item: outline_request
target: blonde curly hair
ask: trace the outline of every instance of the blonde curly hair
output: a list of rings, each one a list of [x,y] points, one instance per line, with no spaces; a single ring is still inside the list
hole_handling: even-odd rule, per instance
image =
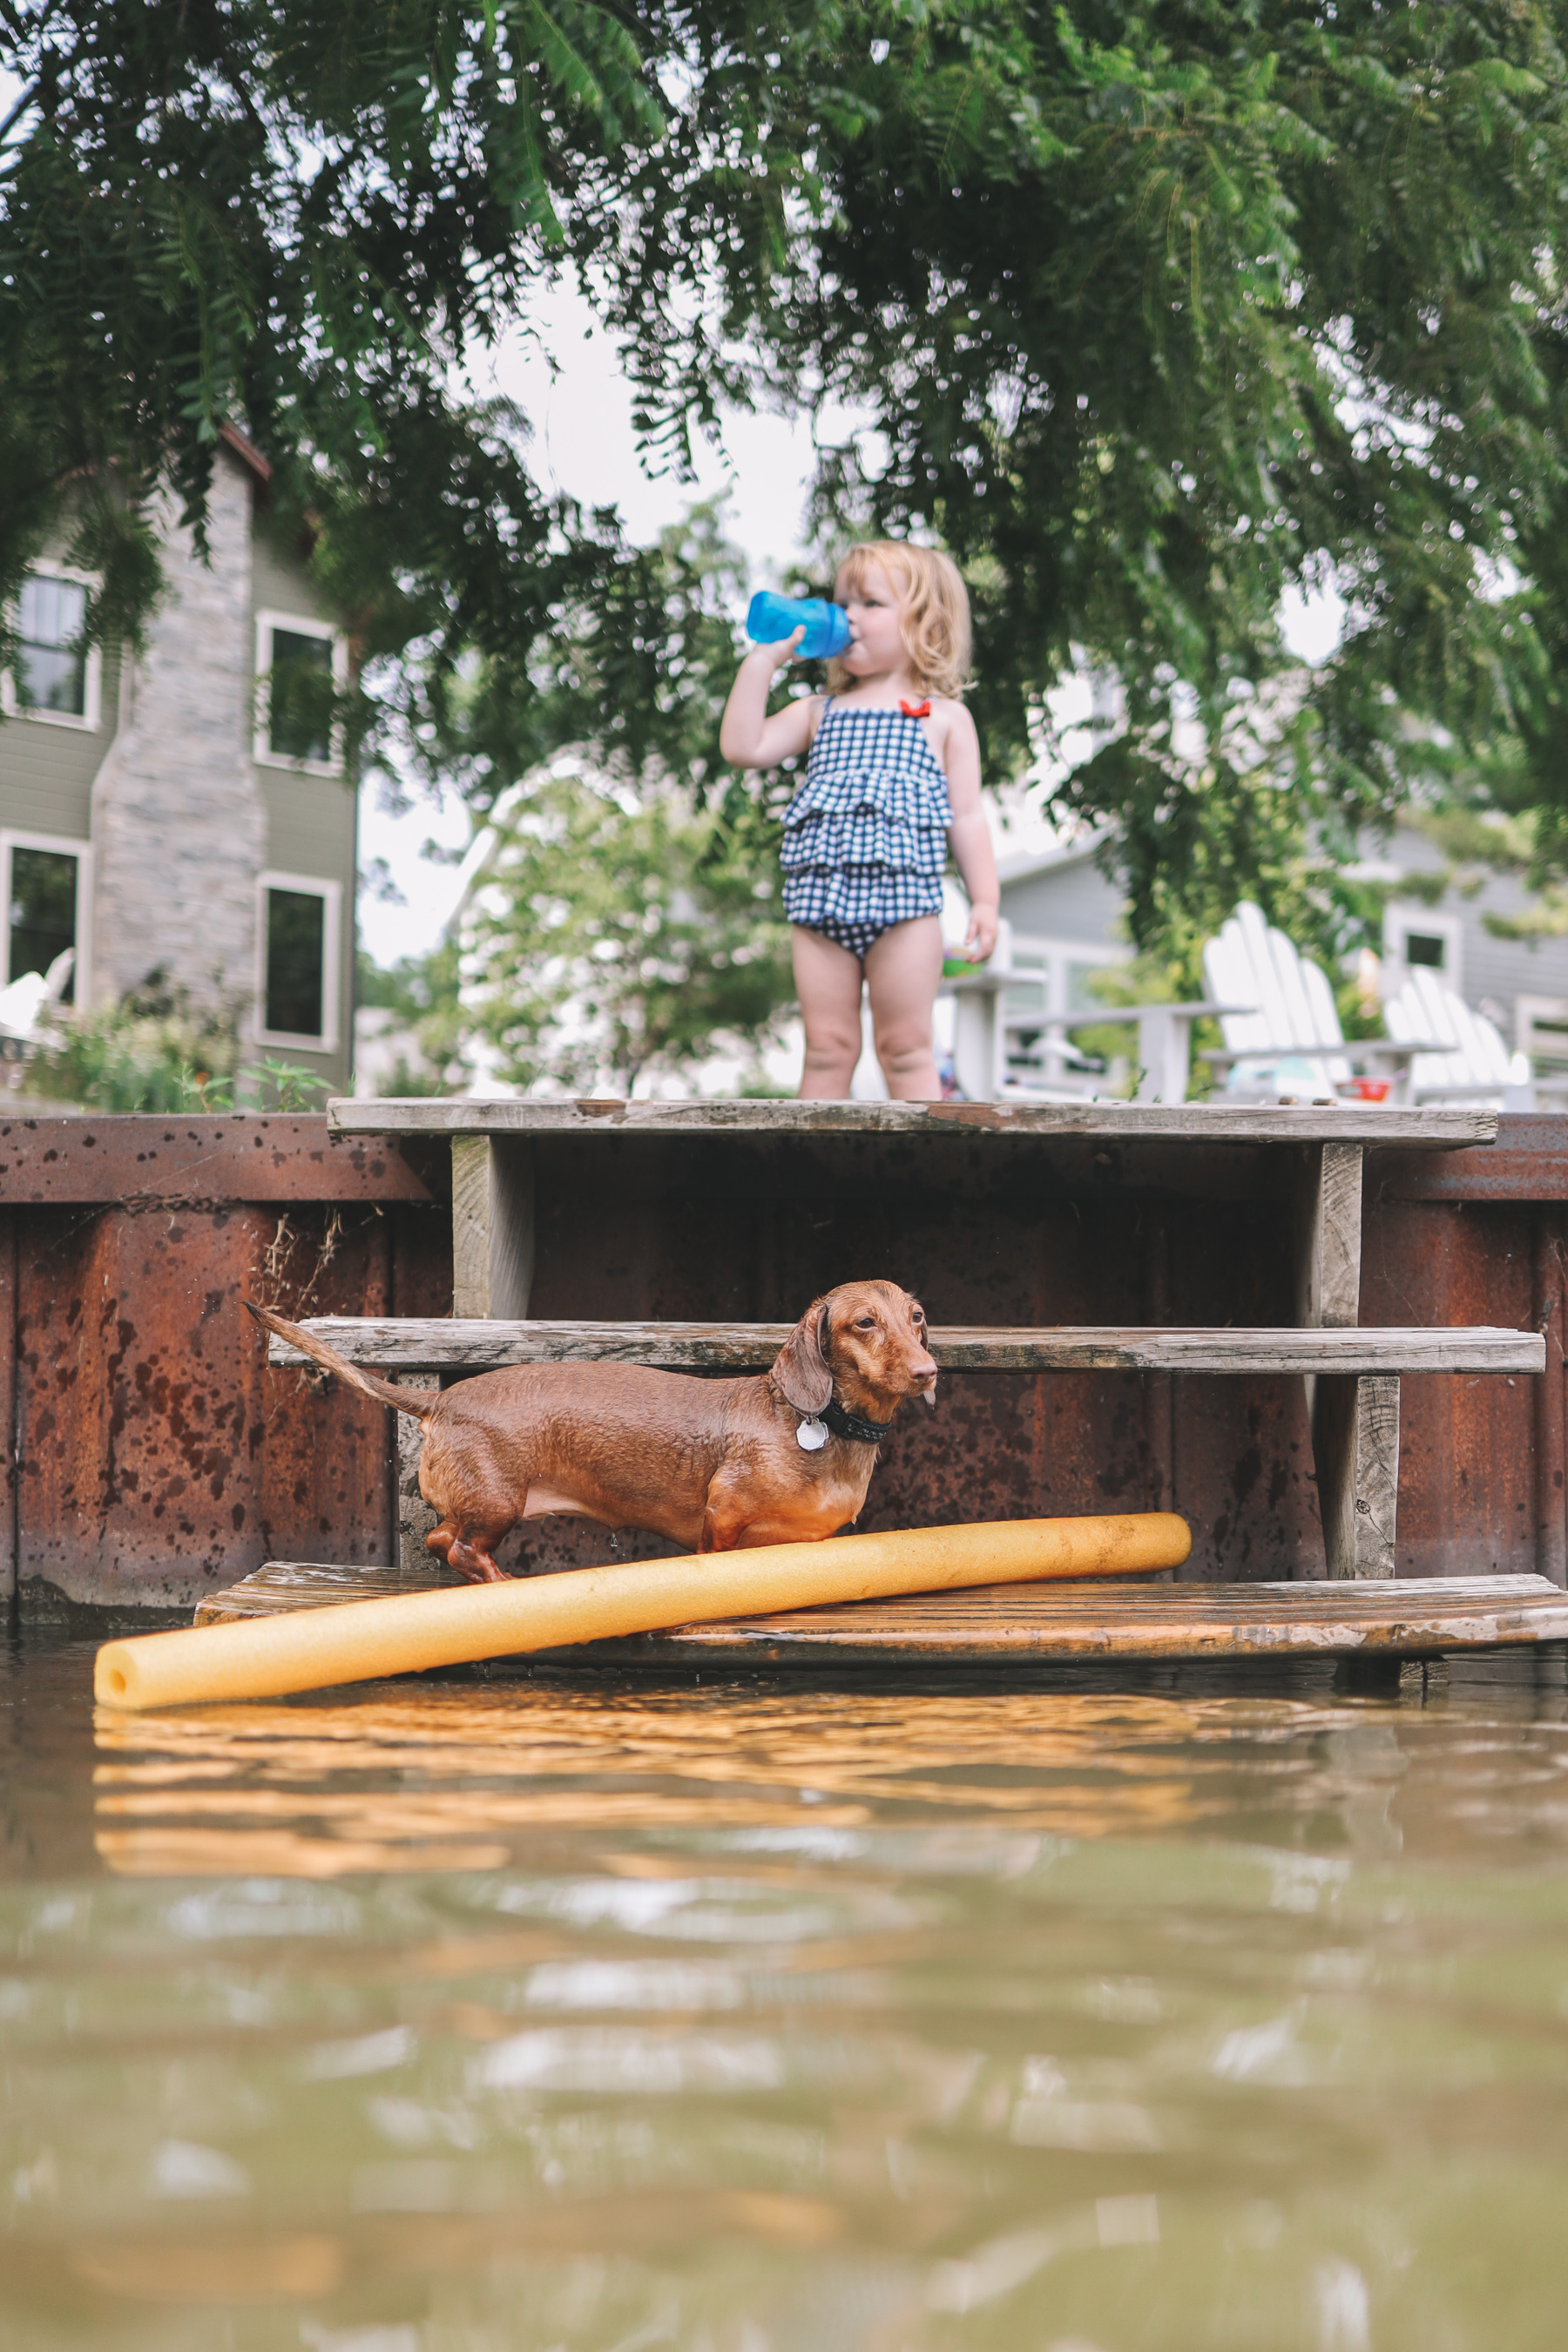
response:
[[[837,602],[863,590],[873,568],[882,572],[900,601],[901,634],[911,670],[922,691],[951,697],[962,695],[968,675],[972,645],[969,600],[963,580],[952,558],[934,550],[900,541],[876,541],[852,547],[837,572],[834,593]],[[837,659],[826,668],[829,691],[837,694],[852,682],[853,675]]]

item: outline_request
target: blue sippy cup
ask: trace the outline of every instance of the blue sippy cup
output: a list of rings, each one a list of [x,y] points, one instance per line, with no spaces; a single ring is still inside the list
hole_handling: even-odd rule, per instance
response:
[[[796,652],[796,659],[835,658],[846,651],[851,641],[847,614],[842,606],[823,598],[793,598],[771,592],[758,592],[751,601],[746,622],[747,634],[758,644],[780,643],[804,624],[805,635]]]

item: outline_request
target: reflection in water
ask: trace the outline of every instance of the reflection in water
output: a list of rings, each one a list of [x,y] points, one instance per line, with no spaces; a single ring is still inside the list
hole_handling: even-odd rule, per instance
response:
[[[316,2352],[1004,2352],[1553,2347],[1560,2337],[1557,2222],[1568,2180],[1568,1716],[1561,1660],[1407,1678],[1389,1701],[1338,1699],[1321,1673],[1269,1693],[1240,1677],[1151,1688],[646,1688],[496,1682],[371,1687],[348,1698],[91,1718],[86,1651],[15,1669],[0,2010],[7,2082],[0,2179],[8,2347]]]
[[[504,1695],[445,1688],[342,1706],[226,1706],[132,1717],[98,1711],[95,1807],[98,1851],[113,1870],[129,1874],[263,1872],[311,1877],[390,1870],[499,1868],[520,1834],[680,1826],[742,1832],[798,1825],[807,1805],[816,1831],[858,1828],[877,1818],[971,1816],[1067,1835],[1127,1834],[1172,1829],[1194,1818],[1196,1801],[1187,1769],[1173,1771],[1173,1749],[1191,1746],[1193,1710],[1168,1698],[1011,1693],[866,1696],[729,1696],[721,1706],[681,1696],[605,1696],[529,1689]]]

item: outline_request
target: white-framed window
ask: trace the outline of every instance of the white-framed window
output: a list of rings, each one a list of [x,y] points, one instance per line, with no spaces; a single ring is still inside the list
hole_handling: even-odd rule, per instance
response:
[[[1106,1006],[1089,984],[1093,974],[1131,960],[1133,950],[1122,942],[1096,945],[1015,933],[1012,941],[1012,966],[1021,973],[1040,973],[1047,982],[1043,1010],[1054,1024],[1064,1024],[1068,1019],[1079,1024],[1116,1019],[1117,1008]],[[1037,995],[1026,999],[1019,992],[1019,1005],[1039,1003]]]
[[[331,701],[348,682],[347,642],[330,624],[315,618],[264,609],[256,617],[256,689],[253,755],[263,763],[316,774],[339,774],[342,764],[341,730],[332,720]]]
[[[262,1045],[321,1053],[335,1050],[338,1043],[342,885],[335,881],[271,871],[260,876],[258,936],[258,1036]]]
[[[1463,924],[1458,915],[1439,913],[1414,902],[1392,901],[1385,907],[1384,921],[1384,950],[1385,963],[1391,968],[1384,982],[1385,992],[1402,984],[1404,975],[1413,969],[1433,968],[1456,995],[1463,992],[1462,944]]]
[[[87,843],[68,838],[7,831],[0,833],[0,913],[4,919],[0,945],[0,986],[34,971],[45,974],[66,950],[76,950],[76,961],[59,996],[62,1003],[87,1003],[89,997],[87,961],[91,848]]]
[[[0,676],[0,707],[5,714],[95,732],[100,715],[101,658],[100,648],[84,645],[91,599],[100,583],[96,576],[62,564],[40,563],[25,575],[10,615],[16,643],[12,666]]]

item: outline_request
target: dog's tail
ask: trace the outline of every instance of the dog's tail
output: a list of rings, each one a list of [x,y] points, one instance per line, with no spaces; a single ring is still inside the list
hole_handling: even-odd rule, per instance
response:
[[[424,1422],[439,1401],[440,1391],[407,1390],[356,1367],[302,1326],[290,1322],[247,1298],[240,1302],[268,1329],[310,1357],[312,1360],[339,1378],[344,1384],[384,1405]]]

